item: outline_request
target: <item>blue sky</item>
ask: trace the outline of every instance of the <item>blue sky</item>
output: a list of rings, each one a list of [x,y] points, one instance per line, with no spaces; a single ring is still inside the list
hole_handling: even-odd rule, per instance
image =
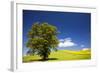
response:
[[[61,12],[45,11],[41,11],[27,10],[23,10],[23,54],[25,54],[28,49],[26,46],[26,43],[28,39],[27,36],[27,34],[33,23],[38,22],[42,23],[45,22],[46,22],[57,27],[59,32],[60,32],[57,37],[58,37],[58,38],[60,42],[58,46],[58,49],[63,49],[76,50],[80,50],[84,48],[91,48],[91,14],[89,13],[81,13],[77,12],[79,13],[73,12]]]

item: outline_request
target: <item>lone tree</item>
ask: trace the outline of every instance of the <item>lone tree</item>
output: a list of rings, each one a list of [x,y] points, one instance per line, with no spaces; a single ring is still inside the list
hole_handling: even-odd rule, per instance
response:
[[[33,54],[33,55],[35,54],[39,55],[42,59],[43,60],[47,60],[49,55],[50,55],[50,54],[52,50],[57,51],[57,48],[55,47],[57,47],[59,42],[57,38],[57,33],[58,35],[57,28],[56,27],[47,23],[40,23],[42,24],[38,23],[35,23],[31,26],[33,27],[29,30],[28,35],[28,39],[27,46],[29,49],[29,53]]]

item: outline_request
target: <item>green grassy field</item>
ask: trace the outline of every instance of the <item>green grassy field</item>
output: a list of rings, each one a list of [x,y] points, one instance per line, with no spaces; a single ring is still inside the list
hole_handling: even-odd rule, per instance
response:
[[[89,50],[82,50],[78,51],[66,50],[59,50],[56,52],[51,52],[50,56],[49,54],[49,59],[46,61],[58,61],[71,60],[80,60],[91,59],[91,51]],[[37,56],[39,55],[29,56],[28,55],[23,57],[23,62],[27,63],[28,62],[32,62],[41,61],[41,57]]]

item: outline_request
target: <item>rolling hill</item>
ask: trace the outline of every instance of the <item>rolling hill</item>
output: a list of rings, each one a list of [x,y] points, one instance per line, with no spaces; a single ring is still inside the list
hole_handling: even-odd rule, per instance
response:
[[[51,52],[51,55],[50,53],[49,57],[47,61],[62,61],[67,60],[65,61],[70,60],[82,60],[91,59],[91,50],[82,50],[78,51],[68,50],[57,50],[59,51],[54,52],[56,51]],[[23,62],[27,63],[28,62],[43,61],[40,59],[42,58],[37,55],[31,56],[33,55],[25,55],[27,56],[23,56]]]

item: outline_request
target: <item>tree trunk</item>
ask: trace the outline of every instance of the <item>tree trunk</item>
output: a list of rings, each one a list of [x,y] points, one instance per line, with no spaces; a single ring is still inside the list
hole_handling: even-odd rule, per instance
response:
[[[48,58],[48,56],[44,55],[42,59],[45,60],[49,59]]]

